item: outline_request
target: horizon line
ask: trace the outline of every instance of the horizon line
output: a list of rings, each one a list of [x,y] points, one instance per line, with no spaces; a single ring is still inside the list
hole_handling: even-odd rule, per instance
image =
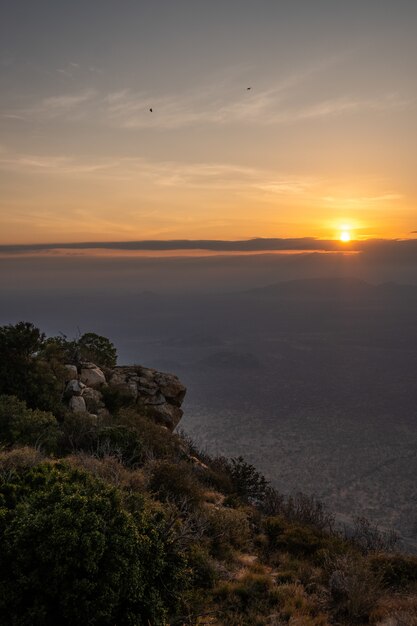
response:
[[[255,237],[255,238],[236,240],[208,239],[183,239],[161,240],[156,239],[142,240],[116,241],[51,242],[41,243],[6,244],[0,244],[0,252],[8,254],[30,252],[37,252],[59,250],[81,250],[148,251],[205,250],[223,252],[302,251],[345,251],[362,250],[380,245],[402,245],[417,244],[417,238],[379,238],[359,239],[343,242],[338,239],[322,239],[314,237],[280,238]]]

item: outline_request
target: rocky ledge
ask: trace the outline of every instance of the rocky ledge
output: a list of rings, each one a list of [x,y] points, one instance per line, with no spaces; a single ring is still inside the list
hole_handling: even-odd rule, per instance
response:
[[[76,412],[86,412],[103,418],[108,417],[111,401],[118,401],[128,405],[139,405],[157,422],[172,430],[177,426],[183,414],[181,405],[186,393],[186,388],[175,375],[136,365],[132,366],[118,366],[114,368],[100,368],[95,363],[84,362],[77,365],[66,365],[67,376],[66,381],[65,398],[71,411]]]

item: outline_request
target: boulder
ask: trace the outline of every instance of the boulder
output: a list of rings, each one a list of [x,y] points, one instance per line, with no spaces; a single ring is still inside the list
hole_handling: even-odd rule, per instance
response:
[[[100,386],[106,383],[106,379],[104,374],[102,370],[96,366],[92,367],[84,367],[84,365],[81,369],[81,373],[80,377],[81,381],[89,387],[95,388]]]
[[[178,407],[166,403],[161,405],[151,406],[151,415],[157,422],[162,424],[168,428],[172,432],[179,422],[184,412]]]
[[[84,398],[88,411],[94,413],[100,409],[106,407],[103,401],[103,397],[100,391],[97,390],[90,387],[85,387],[83,391],[82,396]]]
[[[108,385],[110,389],[119,392],[129,403],[142,405],[147,408],[151,416],[160,424],[172,431],[176,427],[184,412],[180,408],[186,392],[186,388],[175,375],[136,365],[132,366],[120,366],[113,368],[104,368],[105,372],[93,363],[89,362],[81,363],[79,380],[73,379],[67,384],[67,397],[71,394],[70,407],[72,411],[85,411],[98,415],[98,419],[109,419],[110,415],[103,396],[98,389],[102,385]]]
[[[186,393],[186,388],[179,380],[175,375],[162,373],[158,373],[155,377],[155,382],[159,387],[161,392],[170,403],[175,405],[179,407],[181,405]]]
[[[75,379],[69,381],[66,387],[65,392],[66,395],[77,396],[81,396],[84,389],[85,389],[86,385],[80,381],[79,381]]]
[[[70,399],[69,403],[69,407],[71,411],[75,413],[82,412],[86,412],[86,404],[84,398],[81,396],[72,396]]]
[[[160,393],[155,393],[157,394],[142,396],[140,399],[143,404],[148,405],[162,405],[166,403],[166,400],[164,396]]]

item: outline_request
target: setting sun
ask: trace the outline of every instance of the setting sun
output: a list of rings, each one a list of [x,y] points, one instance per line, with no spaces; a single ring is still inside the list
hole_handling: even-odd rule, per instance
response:
[[[339,237],[341,242],[350,242],[351,238],[351,235],[349,231],[348,230],[344,230],[340,232],[340,237]]]

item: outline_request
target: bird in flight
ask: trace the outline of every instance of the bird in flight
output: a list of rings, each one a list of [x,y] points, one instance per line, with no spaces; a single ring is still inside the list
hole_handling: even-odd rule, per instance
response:
[[[251,89],[250,85],[248,88],[247,86],[247,90],[251,90]]]
[[[151,107],[149,110],[152,114],[153,110]]]

